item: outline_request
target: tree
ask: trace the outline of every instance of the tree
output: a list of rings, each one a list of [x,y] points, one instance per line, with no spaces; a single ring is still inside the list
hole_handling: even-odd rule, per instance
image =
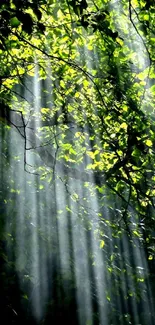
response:
[[[3,61],[1,76],[1,120],[6,123],[0,129],[9,134],[8,126],[14,127],[21,137],[24,150],[23,161],[25,170],[34,180],[37,191],[44,192],[48,182],[57,191],[56,185],[62,182],[66,193],[65,203],[72,199],[74,203],[62,204],[63,210],[67,210],[63,226],[68,225],[71,248],[71,255],[75,255],[75,259],[80,254],[74,243],[73,232],[76,239],[77,235],[70,220],[71,211],[78,210],[78,218],[87,232],[87,243],[98,243],[106,261],[105,274],[108,281],[113,283],[113,289],[106,292],[107,310],[113,308],[113,316],[117,322],[122,318],[122,324],[138,322],[133,311],[133,303],[140,314],[140,323],[147,324],[140,310],[144,304],[148,283],[153,276],[154,230],[154,147],[155,147],[153,110],[154,104],[154,33],[153,28],[154,10],[152,1],[124,1],[120,4],[116,3],[103,2],[71,1],[63,1],[50,3],[24,1],[21,8],[18,0],[1,5],[2,22],[0,55]],[[88,257],[88,264],[97,263],[98,280],[91,274],[90,279],[94,286],[96,281],[103,280],[99,271],[103,266],[100,261],[95,262],[95,255]],[[97,198],[99,208],[90,214],[90,195]],[[57,230],[57,215],[60,211],[55,207],[56,193],[51,208],[55,217],[54,226]],[[150,264],[150,272],[140,259],[136,263],[135,258],[139,252]],[[18,195],[22,198],[15,183],[13,190],[13,201],[18,201]],[[127,269],[124,279],[128,282],[125,289],[121,285],[121,271]],[[93,299],[95,313],[94,322],[98,323],[99,308]],[[76,284],[73,275],[69,278],[70,288]],[[122,295],[125,302],[120,300],[121,309],[115,300]],[[3,154],[7,151],[8,139],[2,149]],[[90,228],[96,239],[91,242]],[[141,58],[136,54],[136,49],[139,45]],[[56,236],[52,243],[53,250],[58,251],[55,247]],[[45,203],[40,204],[40,209],[45,212]],[[79,245],[79,251],[84,251],[84,244]],[[17,210],[11,220],[15,220],[18,214]],[[77,181],[78,187],[74,186],[71,180]],[[35,177],[39,177],[42,183],[37,183]],[[13,180],[13,168],[9,174]],[[140,273],[137,267],[146,269]],[[113,249],[108,249],[112,240]],[[30,232],[30,222],[26,229]],[[98,224],[94,227],[95,217]],[[43,239],[45,234],[38,234]],[[79,195],[79,187],[83,194]],[[76,270],[81,268],[76,264]],[[83,309],[80,315],[85,315]],[[148,316],[151,325],[152,318]],[[91,292],[95,295],[94,287]],[[27,175],[27,182],[31,181]],[[6,203],[11,207],[13,203]],[[38,230],[42,229],[39,223]],[[13,145],[15,151],[16,142]],[[31,158],[37,154],[37,158]],[[108,228],[108,236],[105,235]],[[15,239],[16,235],[10,235]]]

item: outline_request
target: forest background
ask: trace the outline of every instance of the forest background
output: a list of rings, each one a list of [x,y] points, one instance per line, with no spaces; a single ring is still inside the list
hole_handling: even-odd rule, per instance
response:
[[[1,283],[0,302],[4,324],[47,324],[51,322],[55,324],[65,321],[69,324],[142,324],[155,324],[154,304],[155,252],[155,214],[154,210],[155,180],[155,119],[154,115],[155,95],[155,9],[153,0],[104,1],[78,0],[45,1],[17,0],[0,0],[0,148],[1,152],[0,169],[0,279]]]

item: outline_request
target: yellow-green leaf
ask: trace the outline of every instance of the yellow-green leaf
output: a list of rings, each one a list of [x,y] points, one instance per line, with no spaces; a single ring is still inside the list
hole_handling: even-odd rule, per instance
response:
[[[145,143],[148,147],[152,147],[152,141],[148,139],[148,140],[145,141]]]
[[[153,260],[153,256],[151,255],[149,255],[148,260]]]
[[[103,248],[105,244],[104,240],[101,240],[100,245],[101,250]]]

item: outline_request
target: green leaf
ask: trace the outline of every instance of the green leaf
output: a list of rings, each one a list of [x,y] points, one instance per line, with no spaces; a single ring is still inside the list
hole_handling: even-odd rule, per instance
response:
[[[154,95],[155,93],[155,85],[153,85],[150,89],[150,93],[151,91]]]
[[[10,23],[12,28],[17,28],[20,24],[20,22],[17,17],[14,17],[10,19]]]
[[[135,230],[134,229],[133,233],[135,236],[140,237],[140,234]]]
[[[109,295],[107,295],[106,298],[108,301],[111,301],[111,299]]]

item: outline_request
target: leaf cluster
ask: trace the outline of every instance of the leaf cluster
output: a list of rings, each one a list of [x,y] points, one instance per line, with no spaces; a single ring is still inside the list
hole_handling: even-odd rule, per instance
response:
[[[0,33],[1,49],[5,49],[5,42],[8,38],[12,31],[12,30],[15,31],[20,28],[21,32],[23,32],[31,36],[34,29],[35,28],[38,32],[42,33],[46,30],[44,26],[40,21],[42,17],[42,13],[40,9],[42,4],[44,4],[44,0],[38,1],[32,1],[24,0],[18,1],[20,0],[16,0],[10,1],[12,0],[8,1],[1,1],[0,6]]]

